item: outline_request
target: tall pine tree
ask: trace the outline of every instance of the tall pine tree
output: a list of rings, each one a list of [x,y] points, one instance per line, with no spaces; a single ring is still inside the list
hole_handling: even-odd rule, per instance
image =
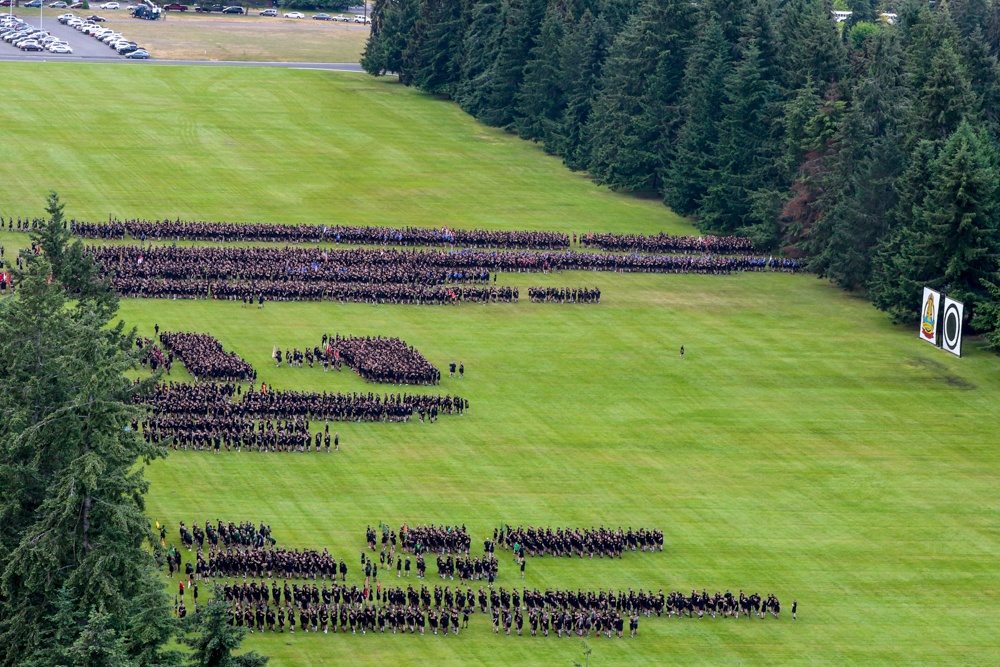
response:
[[[124,373],[138,368],[133,332],[125,331],[122,324],[108,326],[118,304],[101,283],[86,285],[75,280],[97,274],[91,258],[84,256],[78,242],[68,246],[61,205],[54,194],[47,209],[52,217],[31,235],[42,254],[22,252],[25,269],[14,273],[20,285],[17,296],[0,302],[0,443],[0,525],[4,525],[4,538],[0,543],[0,665],[12,667],[44,662],[44,655],[93,644],[118,652],[137,666],[170,664],[178,656],[164,648],[174,631],[167,597],[160,586],[152,556],[143,547],[151,537],[142,499],[147,487],[139,462],[158,458],[164,451],[125,427],[142,413],[133,403],[136,393],[151,389],[151,380],[135,385]],[[89,640],[85,634],[97,611],[102,627],[94,627]],[[67,632],[66,618],[78,618],[78,633]],[[52,626],[53,618],[61,625],[58,633]],[[75,610],[65,607],[71,599]]]
[[[666,182],[666,202],[681,214],[690,215],[697,211],[718,168],[713,158],[723,114],[724,88],[732,69],[730,46],[726,40],[721,21],[715,12],[703,14],[685,73],[684,82],[685,91],[682,105],[683,123],[679,131],[674,158],[669,167]]]
[[[645,0],[614,41],[605,66],[587,129],[588,139],[592,147],[590,170],[597,181],[616,189],[639,191],[659,191],[661,175],[672,151],[674,138],[681,119],[680,109],[681,85],[688,46],[692,38],[694,8],[684,0]]]

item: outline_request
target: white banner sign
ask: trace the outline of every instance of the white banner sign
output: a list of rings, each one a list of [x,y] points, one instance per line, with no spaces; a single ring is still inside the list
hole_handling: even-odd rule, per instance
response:
[[[940,293],[925,286],[923,293],[923,298],[921,310],[921,322],[919,335],[921,339],[931,343],[937,345],[938,314],[940,305]]]
[[[945,350],[960,357],[964,310],[964,304],[949,298],[945,296],[941,322],[942,336],[941,347]]]

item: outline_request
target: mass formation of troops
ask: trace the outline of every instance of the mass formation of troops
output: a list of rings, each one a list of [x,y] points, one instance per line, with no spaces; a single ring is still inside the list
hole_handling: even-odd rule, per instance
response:
[[[600,288],[566,288],[544,287],[529,287],[528,292],[530,301],[536,303],[599,303],[601,295]]]
[[[616,530],[603,527],[584,529],[576,528],[526,527],[505,525],[502,529],[494,529],[494,540],[499,546],[532,556],[570,557],[577,556],[621,558],[625,552],[639,550],[646,552],[663,551],[664,538],[661,530],[641,528],[634,531],[630,526],[626,531],[620,527]]]
[[[314,224],[289,225],[270,223],[238,223],[168,220],[111,220],[104,222],[70,221],[70,230],[82,238],[151,241],[173,240],[219,242],[337,243],[371,245],[432,246],[451,245],[465,247],[496,248],[559,249],[569,248],[569,235],[561,233],[532,231],[463,230],[444,227],[438,228],[353,226]]]
[[[164,349],[176,355],[195,379],[202,380],[244,382],[256,380],[256,372],[250,364],[244,360],[235,352],[226,352],[220,341],[208,334],[184,332],[161,332],[159,335],[160,343]]]

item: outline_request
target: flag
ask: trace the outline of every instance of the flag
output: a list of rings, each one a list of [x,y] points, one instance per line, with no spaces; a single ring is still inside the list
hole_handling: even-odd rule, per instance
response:
[[[923,293],[921,311],[921,321],[919,335],[921,339],[931,343],[937,345],[938,314],[940,303],[940,293],[925,286]]]

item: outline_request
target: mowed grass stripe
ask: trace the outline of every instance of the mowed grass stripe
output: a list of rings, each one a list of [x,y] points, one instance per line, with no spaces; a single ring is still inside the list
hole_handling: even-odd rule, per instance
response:
[[[474,122],[451,103],[403,88],[391,80],[349,73],[252,68],[146,67],[61,63],[0,63],[6,102],[0,109],[0,124],[11,139],[0,144],[0,160],[11,168],[0,194],[0,211],[17,215],[36,214],[48,189],[57,189],[69,204],[68,215],[84,219],[138,216],[213,220],[472,227],[574,231],[690,232],[688,225],[658,202],[611,192],[568,170],[534,145]]]

